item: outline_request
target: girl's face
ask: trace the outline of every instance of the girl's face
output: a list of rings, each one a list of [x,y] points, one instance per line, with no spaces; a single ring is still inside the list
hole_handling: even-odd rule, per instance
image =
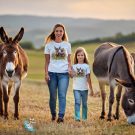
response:
[[[57,27],[54,32],[55,36],[55,40],[62,40],[63,34],[64,36],[64,31],[62,27]]]
[[[82,51],[78,53],[77,52],[77,57],[78,63],[84,63],[84,60],[85,56],[83,51]]]

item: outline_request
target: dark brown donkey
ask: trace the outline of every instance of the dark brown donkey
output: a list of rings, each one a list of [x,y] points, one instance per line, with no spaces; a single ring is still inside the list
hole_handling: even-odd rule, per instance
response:
[[[15,106],[15,110],[14,117],[15,119],[19,119],[18,107],[19,99],[19,91],[21,84],[21,80],[27,75],[28,59],[26,54],[22,48],[20,47],[19,42],[22,38],[24,33],[24,28],[21,28],[20,32],[16,35],[14,39],[8,37],[6,33],[3,28],[2,26],[0,29],[0,36],[3,43],[1,44],[0,45],[0,114],[1,116],[4,115],[4,119],[8,119],[8,104],[10,91],[13,85],[14,92],[14,96],[13,98]],[[4,112],[3,109],[3,100],[4,102]]]
[[[114,102],[114,91],[116,86],[118,86],[118,88],[116,96],[117,105],[116,106],[116,111],[114,117],[115,119],[119,119],[119,107],[121,95],[122,87],[123,85],[125,88],[125,92],[122,99],[122,106],[125,113],[126,114],[128,123],[130,123],[135,124],[135,85],[134,66],[134,62],[133,58],[127,50],[126,48],[120,45],[117,45],[113,43],[104,43],[96,49],[94,57],[93,70],[99,82],[99,86],[101,90],[102,102],[102,110],[100,118],[103,119],[104,119],[105,113],[105,102],[106,96],[105,85],[109,85],[110,89],[109,101],[109,105],[108,120],[111,121],[112,111],[112,106]]]

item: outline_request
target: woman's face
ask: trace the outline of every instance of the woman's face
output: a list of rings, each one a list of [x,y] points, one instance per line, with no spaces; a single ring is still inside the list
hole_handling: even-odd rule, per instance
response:
[[[55,40],[58,40],[56,39],[61,40],[62,40],[63,34],[64,36],[64,31],[62,27],[57,27],[54,32],[55,36]]]

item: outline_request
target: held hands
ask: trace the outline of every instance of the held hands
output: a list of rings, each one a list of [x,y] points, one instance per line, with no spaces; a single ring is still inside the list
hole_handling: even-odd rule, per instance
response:
[[[69,74],[71,78],[75,77],[76,76],[76,72],[71,68],[70,73]]]
[[[72,70],[70,66],[68,69],[68,73],[71,78],[72,75]]]

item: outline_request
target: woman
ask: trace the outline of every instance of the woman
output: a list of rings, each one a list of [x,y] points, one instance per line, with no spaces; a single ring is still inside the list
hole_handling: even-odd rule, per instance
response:
[[[59,123],[64,121],[63,117],[64,119],[66,104],[66,95],[69,83],[69,76],[71,73],[71,58],[70,60],[71,52],[71,46],[69,42],[68,43],[68,39],[64,25],[60,24],[56,24],[53,29],[53,30],[47,38],[44,52],[45,56],[45,79],[48,85],[49,90],[50,94],[50,102],[49,100],[50,109],[52,117],[52,121],[55,121],[56,117],[56,108],[57,92],[58,90],[59,109],[58,117],[57,122]]]

